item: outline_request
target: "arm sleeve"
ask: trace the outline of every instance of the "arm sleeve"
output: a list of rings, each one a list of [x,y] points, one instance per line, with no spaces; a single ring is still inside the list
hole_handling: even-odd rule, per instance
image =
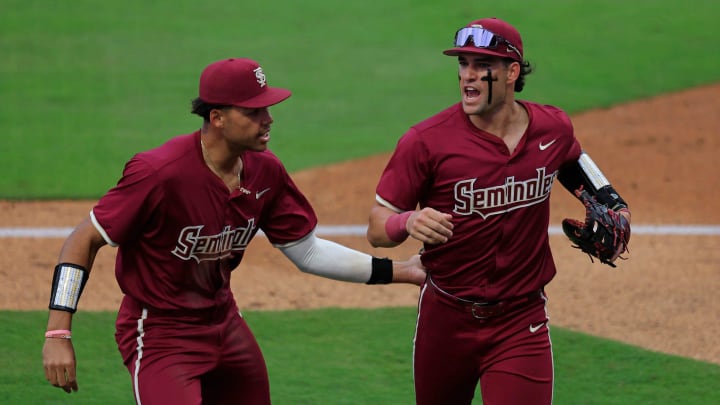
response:
[[[303,272],[336,280],[359,283],[366,283],[370,278],[372,271],[372,256],[368,254],[351,249],[337,243],[316,237],[314,231],[299,241],[277,247],[281,250],[281,252]]]
[[[624,199],[620,196],[597,166],[587,154],[583,152],[578,160],[564,165],[560,170],[558,178],[562,185],[571,192],[581,187],[589,192],[599,202],[615,210],[629,207]]]

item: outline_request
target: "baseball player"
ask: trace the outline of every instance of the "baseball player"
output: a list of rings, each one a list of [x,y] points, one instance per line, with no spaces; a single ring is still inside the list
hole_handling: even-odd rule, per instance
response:
[[[555,177],[570,191],[583,189],[608,206],[615,217],[629,218],[628,207],[577,142],[568,116],[556,107],[515,99],[515,92],[521,92],[532,66],[523,58],[523,44],[519,32],[508,23],[493,17],[470,22],[455,33],[454,47],[443,52],[457,58],[460,102],[411,127],[400,139],[376,187],[376,205],[371,209],[367,238],[374,247],[393,247],[411,237],[424,243],[421,260],[429,276],[420,294],[414,348],[414,380],[417,405],[470,404],[479,381],[484,405],[536,405],[551,404],[553,388],[553,363],[544,289],[556,272],[548,241],[549,195]]]
[[[342,281],[372,284],[399,282],[420,285],[426,277],[417,255],[404,263],[374,257],[314,236],[318,220],[309,202],[294,183],[277,157],[268,150],[272,120],[268,107],[287,99],[291,91],[269,86],[263,69],[254,60],[238,58],[217,61],[204,68],[199,80],[199,97],[192,102],[192,112],[204,118],[201,129],[172,139],[157,148],[136,154],[126,165],[119,183],[105,194],[65,241],[53,277],[46,337],[43,349],[43,363],[47,381],[69,393],[78,389],[74,350],[71,338],[71,321],[98,250],[105,245],[117,246],[116,277],[124,296],[117,316],[115,336],[121,356],[131,376],[136,404],[270,404],[268,375],[261,350],[238,309],[230,287],[230,274],[240,263],[249,243],[259,230],[302,271]]]

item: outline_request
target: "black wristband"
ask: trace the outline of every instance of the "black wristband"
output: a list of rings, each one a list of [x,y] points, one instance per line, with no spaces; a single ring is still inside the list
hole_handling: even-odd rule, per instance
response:
[[[392,282],[393,276],[393,264],[392,260],[385,258],[380,258],[372,257],[372,272],[370,278],[366,284],[388,284]]]
[[[628,208],[627,203],[619,195],[611,185],[609,185],[602,188],[596,192],[595,197],[597,201],[616,211],[624,208]]]

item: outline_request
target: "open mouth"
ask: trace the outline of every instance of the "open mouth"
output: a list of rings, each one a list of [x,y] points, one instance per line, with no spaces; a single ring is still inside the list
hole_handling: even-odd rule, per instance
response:
[[[260,140],[265,142],[269,141],[270,137],[270,131],[269,129],[266,131],[262,132],[259,134],[259,138]]]
[[[465,98],[468,99],[473,99],[479,97],[481,93],[476,89],[472,87],[466,86],[463,90]]]

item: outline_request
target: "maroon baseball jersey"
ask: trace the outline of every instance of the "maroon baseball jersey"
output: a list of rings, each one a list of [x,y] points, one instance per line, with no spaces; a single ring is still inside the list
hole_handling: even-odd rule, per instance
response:
[[[521,101],[529,115],[529,125],[512,155],[502,139],[479,129],[473,125],[458,103],[410,128],[399,141],[395,151],[381,177],[376,190],[378,200],[400,210],[414,210],[417,205],[453,215],[454,234],[446,244],[426,245],[422,261],[438,286],[458,296],[476,299],[495,300],[518,296],[540,289],[552,279],[556,271],[548,243],[549,197],[551,187],[561,165],[578,159],[581,151],[568,116],[556,107]]]
[[[271,151],[243,153],[243,183],[231,193],[223,181],[208,168],[203,159],[199,131],[191,134],[175,137],[160,147],[135,155],[126,165],[123,175],[118,184],[102,197],[92,211],[94,222],[106,239],[117,246],[116,277],[122,291],[142,303],[160,309],[205,308],[225,303],[232,298],[229,282],[231,272],[240,262],[251,239],[261,228],[272,244],[282,244],[298,240],[307,235],[317,225],[317,218],[309,202],[297,188],[279,159]]]

